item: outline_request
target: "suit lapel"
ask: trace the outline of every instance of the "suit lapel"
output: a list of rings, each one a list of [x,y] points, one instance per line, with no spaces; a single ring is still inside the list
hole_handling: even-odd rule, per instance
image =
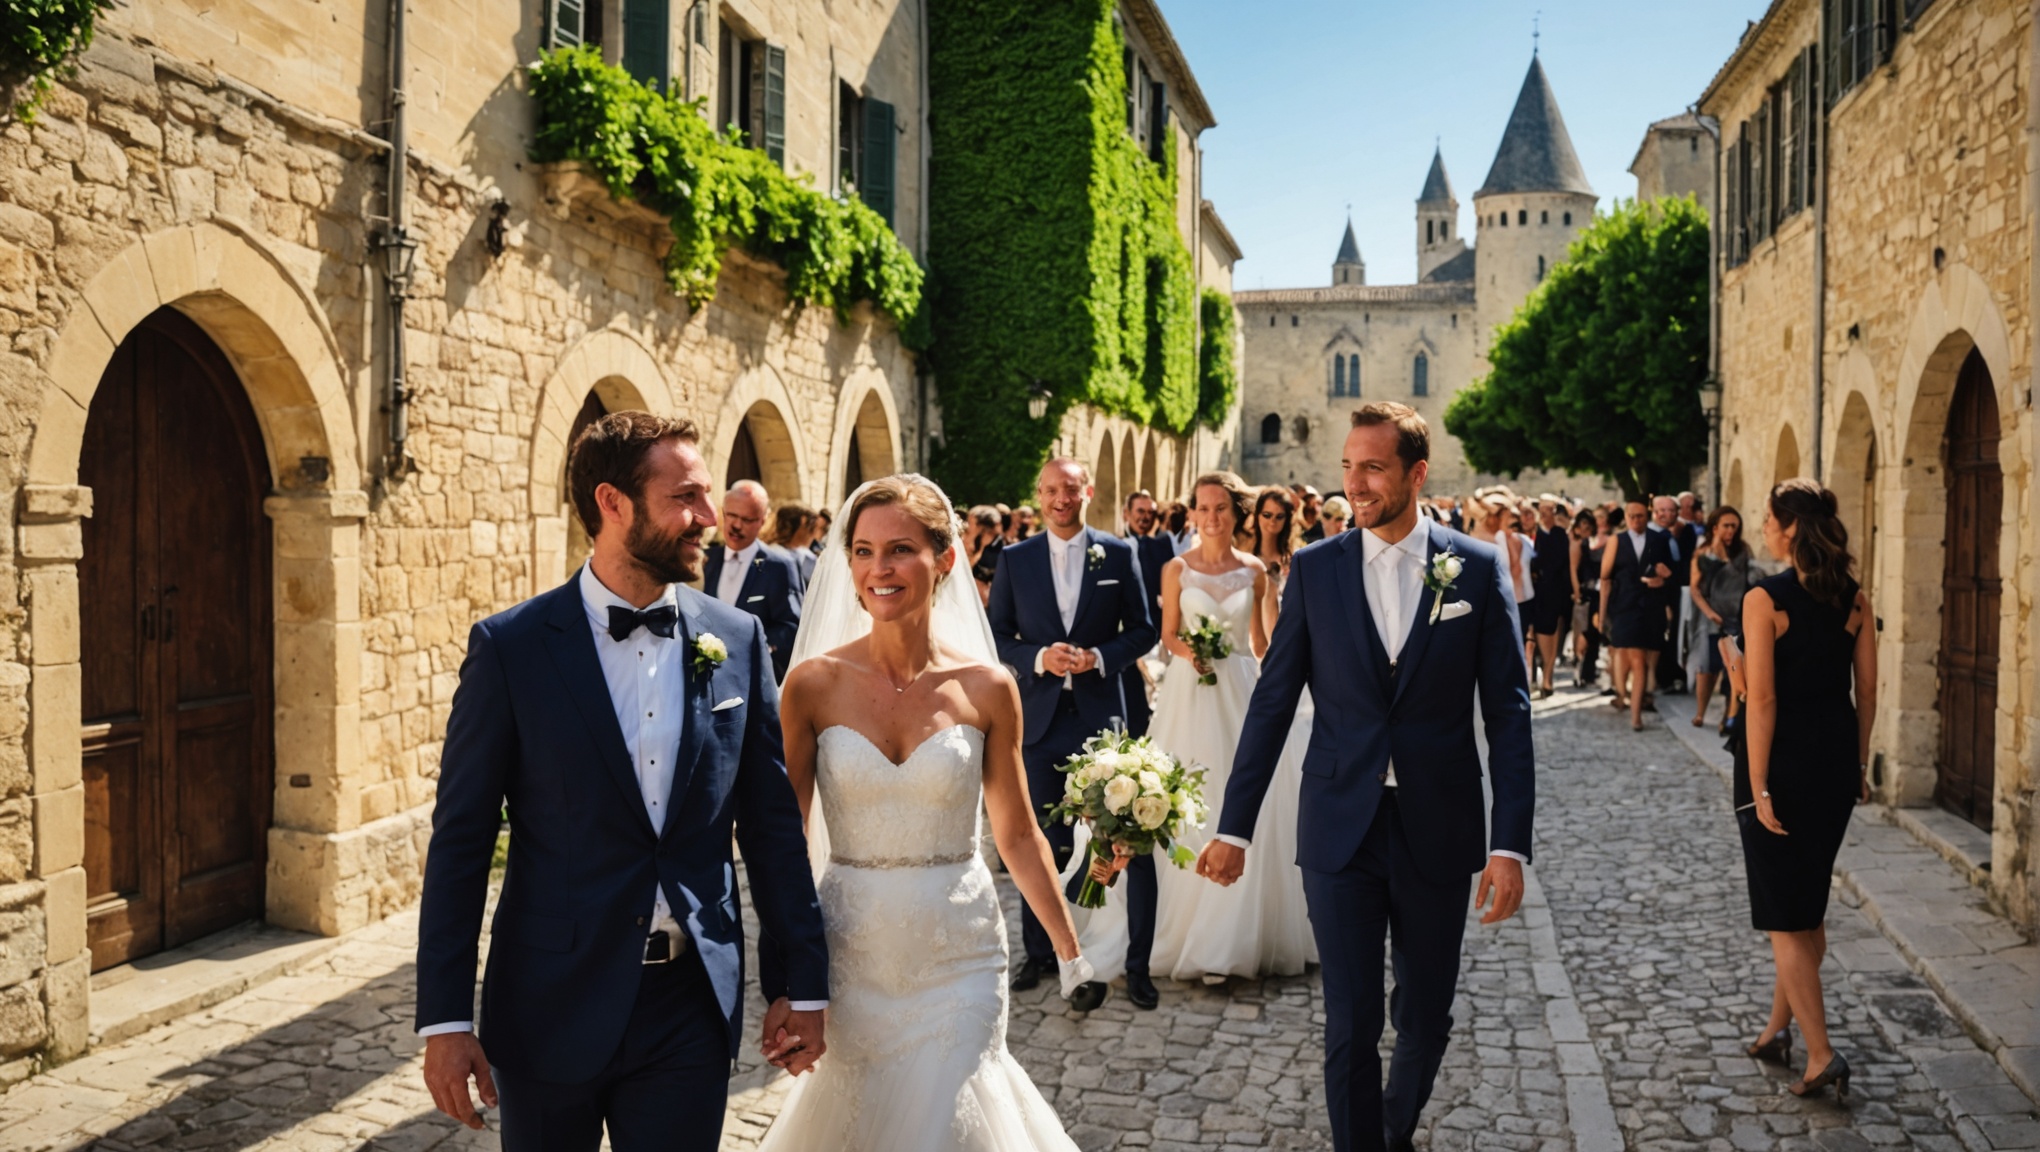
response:
[[[705,562],[703,572],[703,592],[711,598],[716,598],[719,589],[725,549],[720,544],[710,550]]]
[[[683,591],[678,596],[680,610],[675,638],[682,644],[682,673],[685,685],[685,717],[666,809],[667,815],[661,830],[660,840],[670,837],[681,822],[684,805],[698,761],[702,755],[706,734],[710,730],[713,668],[697,672],[693,665],[694,641],[699,629],[701,605]]]
[[[1349,533],[1338,567],[1343,596],[1364,676],[1372,681],[1376,690],[1381,691],[1385,660],[1385,647],[1374,626],[1366,594],[1363,574],[1365,555],[1360,532]]]
[[[634,821],[648,836],[653,832],[609,693],[607,681],[595,649],[592,630],[576,579],[562,589],[547,616],[546,645],[561,675],[567,697],[573,702],[593,738],[596,755],[620,790]]]
[[[765,578],[764,567],[764,554],[761,547],[760,551],[752,557],[747,567],[737,598],[737,606],[748,610],[747,606],[752,595],[762,593],[762,583]]]
[[[1416,615],[1411,624],[1396,670],[1394,697],[1398,700],[1410,681],[1414,678],[1418,665],[1426,651],[1433,630],[1432,613],[1437,594],[1428,587],[1423,587],[1418,600]],[[1445,550],[1436,527],[1432,526],[1427,532],[1427,547],[1424,564],[1427,573],[1433,559]]]
[[[1056,590],[1054,570],[1054,556],[1047,532],[1031,538],[1040,540],[1039,548],[1031,550],[1039,555],[1040,572],[1038,580],[1034,581],[1037,596],[1045,598],[1045,606],[1048,619],[1063,642],[1069,639],[1070,631],[1063,626]],[[1001,562],[1005,562],[1003,555]]]
[[[1070,630],[1070,635],[1074,635],[1092,601],[1098,574],[1092,570],[1090,550],[1095,544],[1092,530],[1086,528],[1078,539],[1081,551],[1077,561],[1079,568],[1079,592]]]

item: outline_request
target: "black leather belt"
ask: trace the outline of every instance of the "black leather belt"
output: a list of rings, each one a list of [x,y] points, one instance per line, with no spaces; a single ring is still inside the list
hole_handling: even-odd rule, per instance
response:
[[[642,961],[645,965],[667,964],[685,954],[686,948],[686,937],[682,935],[670,936],[664,932],[653,932],[645,939]]]

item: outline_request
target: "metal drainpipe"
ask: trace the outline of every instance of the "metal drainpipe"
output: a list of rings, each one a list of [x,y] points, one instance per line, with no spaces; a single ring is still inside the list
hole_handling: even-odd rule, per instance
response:
[[[1821,128],[1814,148],[1819,168],[1814,224],[1814,274],[1811,391],[1811,478],[1823,483],[1824,355],[1825,350],[1827,206],[1831,185],[1828,178],[1831,156],[1829,106],[1824,94],[1829,78],[1822,74],[1818,78],[1821,92],[1814,95]],[[1817,44],[1828,44],[1827,5],[1822,4]]]
[[[385,285],[388,308],[388,378],[387,393],[388,443],[384,474],[393,478],[403,476],[409,469],[407,451],[409,390],[406,379],[405,308],[410,282],[408,252],[390,250],[408,248],[411,243],[406,226],[406,193],[408,158],[406,124],[406,0],[391,0],[387,89],[389,151],[387,156],[386,229],[379,243],[385,258]]]

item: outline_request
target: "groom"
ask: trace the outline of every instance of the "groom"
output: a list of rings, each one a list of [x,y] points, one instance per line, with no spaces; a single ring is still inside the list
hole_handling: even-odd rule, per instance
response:
[[[765,935],[759,944],[768,1056],[797,1076],[822,1055],[829,960],[798,807],[784,769],[774,669],[761,623],[682,584],[698,575],[703,532],[717,523],[693,424],[640,412],[618,412],[593,423],[574,444],[568,475],[576,511],[594,542],[591,559],[568,584],[475,625],[448,722],[419,924],[417,1025],[426,1042],[424,1077],[438,1108],[473,1128],[483,1127],[468,1095],[471,1077],[486,1105],[502,1104],[501,1143],[508,1152],[597,1149],[606,1125],[614,1149],[716,1150],[741,1023],[744,946],[731,848],[733,824]],[[477,947],[492,857],[507,804],[510,859],[492,929],[479,1036],[473,1030]]]
[[[1016,671],[1023,704],[1024,758],[1029,794],[1061,869],[1074,851],[1072,827],[1045,819],[1045,808],[1061,800],[1065,778],[1055,769],[1098,732],[1126,725],[1129,712],[1121,675],[1156,644],[1158,633],[1150,615],[1140,569],[1128,541],[1084,527],[1084,510],[1093,493],[1088,470],[1076,460],[1057,458],[1042,466],[1036,492],[1047,531],[1004,548],[989,594],[988,617],[1002,661]],[[1126,964],[1127,996],[1138,1008],[1152,1009],[1160,998],[1146,970],[1154,932],[1157,887],[1152,856],[1133,859],[1126,872],[1130,940]],[[1027,990],[1058,970],[1052,941],[1030,907],[1022,906],[1024,959],[1010,983],[1013,990]],[[1098,1008],[1107,996],[1106,986],[1095,981],[1080,987],[1070,1000],[1081,1012]]]
[[[1470,876],[1480,873],[1475,908],[1495,899],[1482,924],[1504,921],[1518,909],[1531,848],[1534,777],[1528,684],[1512,587],[1495,549],[1416,514],[1428,467],[1429,430],[1421,416],[1406,405],[1382,402],[1355,411],[1341,461],[1356,529],[1297,552],[1278,623],[1244,725],[1217,832],[1198,862],[1199,873],[1227,886],[1241,876],[1260,807],[1272,779],[1302,689],[1311,689],[1317,713],[1303,767],[1297,859],[1321,960],[1327,1019],[1325,1072],[1328,1108],[1337,1152],[1408,1149],[1449,1040]],[[1393,924],[1391,1009],[1398,1034],[1384,1093],[1378,1053],[1384,938]],[[1492,833],[1486,835],[1480,762],[1473,725],[1476,693],[1488,740]]]

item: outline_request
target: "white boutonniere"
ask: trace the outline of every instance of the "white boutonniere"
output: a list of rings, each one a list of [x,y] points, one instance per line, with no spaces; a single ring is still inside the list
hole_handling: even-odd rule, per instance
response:
[[[714,634],[704,632],[695,637],[692,644],[693,654],[692,659],[694,670],[698,673],[711,672],[728,659],[728,650],[724,642]]]
[[[1087,549],[1088,565],[1088,570],[1094,572],[1102,568],[1106,559],[1106,553],[1102,545],[1094,543]]]
[[[1444,607],[1446,594],[1452,589],[1464,566],[1463,558],[1448,550],[1434,557],[1425,572],[1422,586],[1436,593],[1429,623],[1436,625]]]

